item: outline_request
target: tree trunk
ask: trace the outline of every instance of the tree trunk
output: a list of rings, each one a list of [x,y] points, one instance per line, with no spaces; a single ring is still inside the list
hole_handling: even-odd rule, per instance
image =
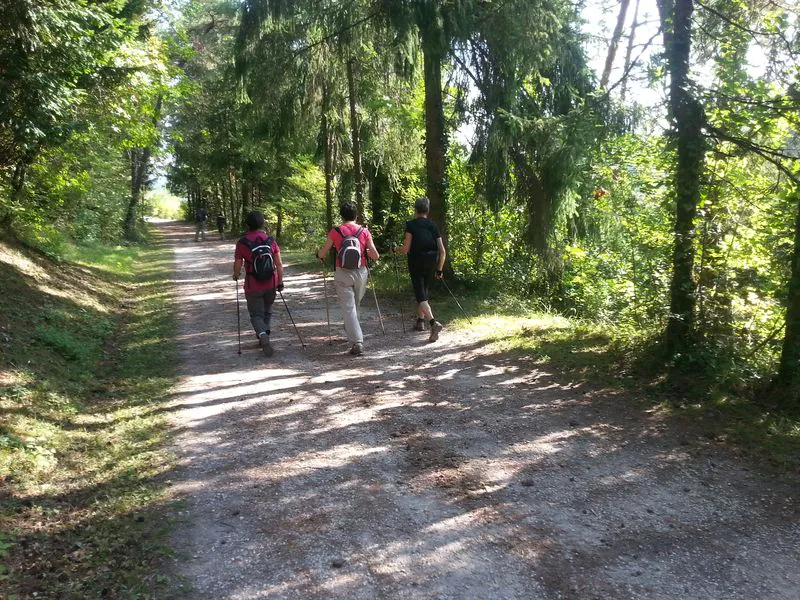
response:
[[[232,168],[231,175],[231,182],[233,193],[236,199],[238,213],[242,219],[244,219],[246,207],[244,205],[244,200],[241,193],[241,187],[239,181],[239,175],[238,170]]]
[[[323,165],[325,181],[325,200],[326,232],[333,228],[333,195],[332,188],[333,170],[330,126],[328,117],[329,103],[329,92],[326,84],[323,92],[321,126],[321,140],[323,147]]]
[[[276,241],[280,241],[282,235],[283,215],[283,210],[280,204],[277,208],[277,216],[275,232],[275,237]]]
[[[534,166],[530,162],[530,154],[519,150],[513,153],[515,168],[515,173],[518,197],[525,199],[526,205],[527,222],[525,235],[536,255],[540,259],[543,271],[545,286],[544,293],[550,295],[561,288],[563,271],[563,261],[554,247],[553,224],[553,208],[554,200],[545,187]]]
[[[382,230],[386,221],[386,213],[385,196],[390,187],[389,178],[385,170],[378,166],[374,168],[374,174],[371,179],[370,192],[370,199],[372,218],[372,224]]]
[[[391,200],[388,218],[387,217],[385,230],[387,237],[398,242],[400,241],[400,233],[398,225],[398,216],[400,213],[402,201],[402,196],[400,192],[396,187],[392,186],[390,190],[391,192]]]
[[[241,194],[243,209],[243,213],[248,213],[252,210],[254,210],[253,203],[252,187],[249,182],[245,177],[243,172],[241,184]]]
[[[129,153],[131,169],[131,194],[129,200],[123,227],[123,232],[125,239],[132,241],[136,240],[136,211],[141,202],[142,192],[146,179],[151,151],[149,148],[132,149]]]
[[[239,203],[235,191],[236,187],[234,183],[233,170],[230,166],[227,173],[227,182],[229,198],[232,210],[232,217],[237,228],[241,229],[242,225],[242,222]]]
[[[693,0],[658,0],[661,17],[670,84],[669,106],[677,154],[677,162],[675,175],[676,215],[674,229],[673,270],[670,292],[670,314],[666,332],[667,352],[669,356],[674,356],[683,351],[690,343],[694,328],[695,292],[694,270],[695,252],[694,243],[697,208],[700,198],[700,187],[705,151],[702,129],[704,114],[702,107],[692,95],[689,89],[689,77]]]
[[[364,189],[363,176],[361,164],[361,151],[359,133],[359,125],[356,107],[356,95],[353,68],[354,59],[350,58],[346,64],[349,98],[353,161],[353,175],[355,190],[356,202],[358,209],[358,216],[357,220],[359,224],[364,224]]]
[[[441,53],[438,49],[438,38],[434,23],[422,28],[422,42],[424,63],[425,113],[425,148],[427,181],[426,192],[430,202],[430,210],[429,217],[438,225],[444,244],[448,243],[446,160],[447,144],[442,95],[441,68]]]
[[[15,201],[19,202],[21,200],[26,180],[27,170],[27,165],[23,162],[19,162],[15,165],[12,177],[12,188]]]
[[[795,393],[800,377],[800,185],[796,185],[794,191],[796,210],[793,253],[788,293],[788,304],[786,312],[786,321],[784,338],[778,371],[777,382],[784,387],[787,392]]]
[[[127,240],[136,240],[136,210],[141,202],[142,192],[147,182],[147,175],[151,153],[151,147],[130,150],[131,170],[131,194],[124,223],[123,234]],[[160,116],[163,98],[159,95],[155,102],[153,114],[151,119],[153,127],[157,127]]]
[[[237,220],[236,211],[234,200],[231,194],[228,186],[226,186],[226,182],[224,179],[220,185],[223,197],[223,201],[227,203],[227,208],[228,224],[231,232],[237,232],[241,229],[239,221]]]
[[[213,186],[213,195],[214,211],[217,213],[225,213],[224,205],[220,197],[218,184],[214,183]]]
[[[636,0],[633,19],[632,21],[630,35],[629,34],[623,71],[623,78],[621,92],[621,100],[624,104],[627,92],[628,73],[630,69],[634,44],[636,30],[638,27],[638,16],[640,4],[640,0]]]
[[[371,226],[374,227],[373,235],[376,240],[376,244],[381,251],[387,250],[389,243],[389,234],[386,226],[386,221],[387,213],[385,200],[386,194],[390,189],[390,182],[387,173],[379,166],[369,170],[373,174],[370,178],[369,195],[372,219]]]
[[[616,54],[621,37],[630,1],[631,0],[622,0],[620,6],[617,22],[612,36],[601,78],[599,87],[603,88],[607,87]]]
[[[12,198],[13,202],[18,205],[23,203],[23,198],[27,172],[27,165],[23,162],[18,162],[14,167],[11,178]],[[12,209],[4,210],[0,207],[0,228],[5,229],[9,229],[13,221],[14,212]]]

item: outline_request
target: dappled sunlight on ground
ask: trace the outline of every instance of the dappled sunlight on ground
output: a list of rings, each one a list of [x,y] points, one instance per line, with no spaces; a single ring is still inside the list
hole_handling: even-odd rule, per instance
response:
[[[22,251],[15,249],[0,241],[0,262],[9,268],[16,275],[21,272],[28,283],[38,290],[42,294],[77,304],[85,309],[107,314],[109,308],[103,303],[98,301],[97,297],[92,293],[87,293],[91,288],[82,288],[72,283],[73,278],[59,278],[57,273],[50,273],[41,268],[36,262],[24,255]],[[79,279],[80,267],[66,267],[79,276],[73,279]],[[87,281],[86,286],[92,285]]]
[[[302,348],[282,303],[276,301],[272,336],[277,355],[268,360],[262,355],[242,307],[242,355],[238,354],[235,288],[230,278],[233,242],[194,243],[191,228],[171,224],[165,230],[176,248],[182,379],[172,404],[181,467],[172,487],[187,503],[177,535],[176,571],[187,578],[197,598],[494,598],[687,597],[681,582],[692,576],[692,597],[727,598],[764,597],[746,577],[782,564],[781,575],[768,580],[769,597],[783,597],[800,586],[800,574],[788,568],[800,539],[796,518],[752,507],[763,483],[746,471],[729,486],[719,475],[720,467],[739,474],[738,466],[708,445],[695,444],[692,454],[661,427],[659,415],[578,381],[564,380],[530,357],[488,346],[481,334],[516,335],[508,321],[481,320],[475,333],[445,331],[438,343],[428,345],[425,333],[403,335],[396,307],[382,306],[387,334],[382,334],[370,292],[361,306],[366,355],[349,357],[339,312],[329,283],[333,344],[329,344],[321,275],[287,270],[285,300],[308,347]],[[561,327],[559,320],[531,318],[523,327]],[[751,544],[755,530],[771,530],[774,543]],[[719,568],[725,556],[737,557]]]

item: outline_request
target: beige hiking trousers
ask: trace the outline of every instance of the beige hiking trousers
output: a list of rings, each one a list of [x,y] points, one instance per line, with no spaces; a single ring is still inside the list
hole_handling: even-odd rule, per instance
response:
[[[343,317],[345,330],[350,344],[363,343],[363,336],[358,316],[358,308],[367,288],[368,274],[366,266],[354,270],[337,268],[334,275],[334,283]]]

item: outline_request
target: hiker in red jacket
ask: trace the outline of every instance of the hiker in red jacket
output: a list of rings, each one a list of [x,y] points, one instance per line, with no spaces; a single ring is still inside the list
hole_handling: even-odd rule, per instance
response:
[[[237,242],[233,267],[233,279],[239,281],[243,265],[246,273],[244,291],[251,322],[265,356],[273,356],[274,350],[270,342],[270,324],[272,308],[277,291],[283,291],[283,267],[280,254],[280,248],[272,237],[262,229],[264,225],[264,217],[261,212],[251,211],[246,218],[248,232]]]

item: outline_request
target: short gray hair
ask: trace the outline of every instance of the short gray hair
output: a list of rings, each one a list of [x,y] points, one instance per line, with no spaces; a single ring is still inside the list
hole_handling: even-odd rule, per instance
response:
[[[414,206],[417,213],[422,213],[427,214],[430,209],[430,202],[428,198],[424,196],[417,198]]]

